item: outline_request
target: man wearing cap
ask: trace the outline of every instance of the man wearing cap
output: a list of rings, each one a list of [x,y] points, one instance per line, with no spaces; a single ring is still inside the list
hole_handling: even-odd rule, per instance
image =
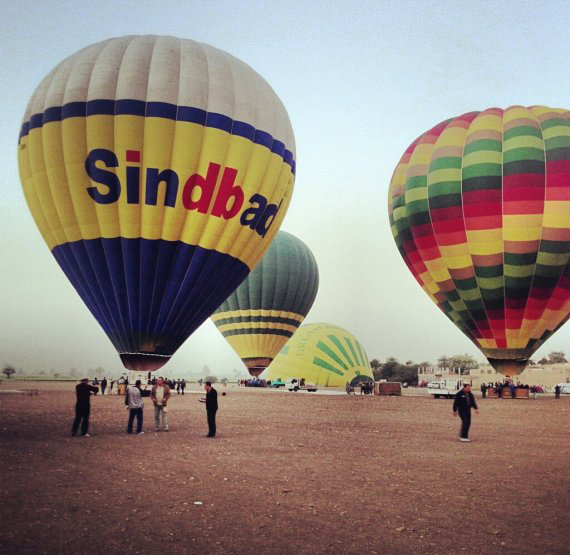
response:
[[[142,430],[143,418],[143,403],[141,385],[141,380],[136,380],[135,386],[129,386],[125,398],[125,403],[129,411],[129,415],[127,433],[131,434],[133,429],[133,425],[135,417],[137,418],[137,434],[145,434]]]
[[[90,399],[91,393],[96,394],[99,390],[99,388],[88,384],[88,378],[83,378],[76,387],[76,397],[75,418],[72,427],[72,436],[76,435],[81,422],[81,436],[89,437],[88,429],[89,427],[90,405]]]
[[[470,384],[465,383],[460,391],[455,395],[453,407],[453,413],[455,417],[459,414],[462,424],[460,430],[459,440],[463,442],[468,442],[472,441],[468,438],[468,434],[471,422],[471,408],[478,412],[478,407],[472,393]]]

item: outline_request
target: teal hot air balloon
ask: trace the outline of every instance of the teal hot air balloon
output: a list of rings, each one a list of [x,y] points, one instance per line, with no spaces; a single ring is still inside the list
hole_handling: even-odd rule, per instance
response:
[[[269,249],[254,270],[248,277],[215,312],[212,319],[219,330],[243,361],[251,374],[255,376],[261,374],[301,324],[311,308],[317,294],[319,279],[316,261],[311,251],[301,240],[286,232],[279,231]]]

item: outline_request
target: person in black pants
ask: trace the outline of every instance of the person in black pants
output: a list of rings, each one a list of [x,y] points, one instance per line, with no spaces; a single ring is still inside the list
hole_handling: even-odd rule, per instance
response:
[[[88,431],[90,411],[90,399],[91,393],[96,394],[99,390],[99,388],[88,384],[88,378],[83,378],[76,387],[76,397],[75,418],[72,427],[72,436],[76,435],[81,422],[81,435],[84,436],[89,437]]]
[[[209,431],[207,437],[212,438],[216,437],[216,424],[215,420],[218,407],[217,396],[217,392],[212,386],[210,381],[205,382],[206,397],[199,400],[206,404],[207,418]]]
[[[471,386],[468,384],[464,384],[462,389],[454,396],[453,413],[455,417],[459,414],[462,424],[460,430],[459,440],[465,442],[470,442],[468,435],[471,422],[471,408],[478,412],[478,407],[471,391]]]

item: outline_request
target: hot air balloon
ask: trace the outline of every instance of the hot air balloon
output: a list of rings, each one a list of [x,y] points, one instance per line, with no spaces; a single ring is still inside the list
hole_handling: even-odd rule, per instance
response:
[[[313,254],[305,244],[294,236],[283,231],[279,231],[272,244],[259,263],[246,279],[215,312],[212,319],[219,330],[245,364],[252,376],[261,374],[301,324],[308,313],[316,297],[319,278],[317,265]]]
[[[268,379],[304,378],[311,383],[323,386],[343,387],[357,376],[368,376],[373,379],[372,371],[364,348],[350,332],[338,326],[326,323],[315,323],[301,326],[292,338],[283,348],[269,367]]]
[[[116,348],[126,368],[140,371],[157,370],[246,277],[274,238],[289,205],[295,176],[295,144],[290,122],[282,103],[267,83],[247,65],[223,51],[190,40],[155,36],[132,36],[107,40],[90,46],[61,62],[38,86],[27,107],[19,139],[18,155],[21,180],[29,208],[53,256]]]
[[[389,190],[389,213],[392,232],[401,255],[413,275],[432,300],[478,347],[497,371],[510,376],[522,373],[531,355],[570,317],[570,111],[539,106],[528,107],[514,106],[503,110],[496,108],[470,113],[442,122],[416,139],[406,151],[394,171]]]

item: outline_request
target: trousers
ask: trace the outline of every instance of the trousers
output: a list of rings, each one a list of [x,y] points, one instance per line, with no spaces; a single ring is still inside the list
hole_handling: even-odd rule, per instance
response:
[[[84,435],[88,433],[89,424],[90,408],[90,404],[83,404],[77,403],[75,409],[75,418],[73,422],[72,429],[72,434],[76,434],[81,422],[81,435]]]
[[[207,409],[208,434],[208,436],[214,437],[216,434],[216,421],[215,421],[217,409]]]
[[[137,422],[137,433],[140,433],[142,431],[143,419],[143,407],[129,410],[129,415],[127,431],[129,434],[132,433],[134,420],[136,416]]]
[[[167,412],[164,410],[166,407],[162,405],[155,405],[154,408],[155,424],[155,428],[158,432],[161,428],[161,419],[162,421],[162,428],[166,431],[169,429],[168,424]]]
[[[465,412],[459,411],[459,416],[461,420],[460,435],[461,438],[468,438],[469,429],[471,424],[471,411]]]

